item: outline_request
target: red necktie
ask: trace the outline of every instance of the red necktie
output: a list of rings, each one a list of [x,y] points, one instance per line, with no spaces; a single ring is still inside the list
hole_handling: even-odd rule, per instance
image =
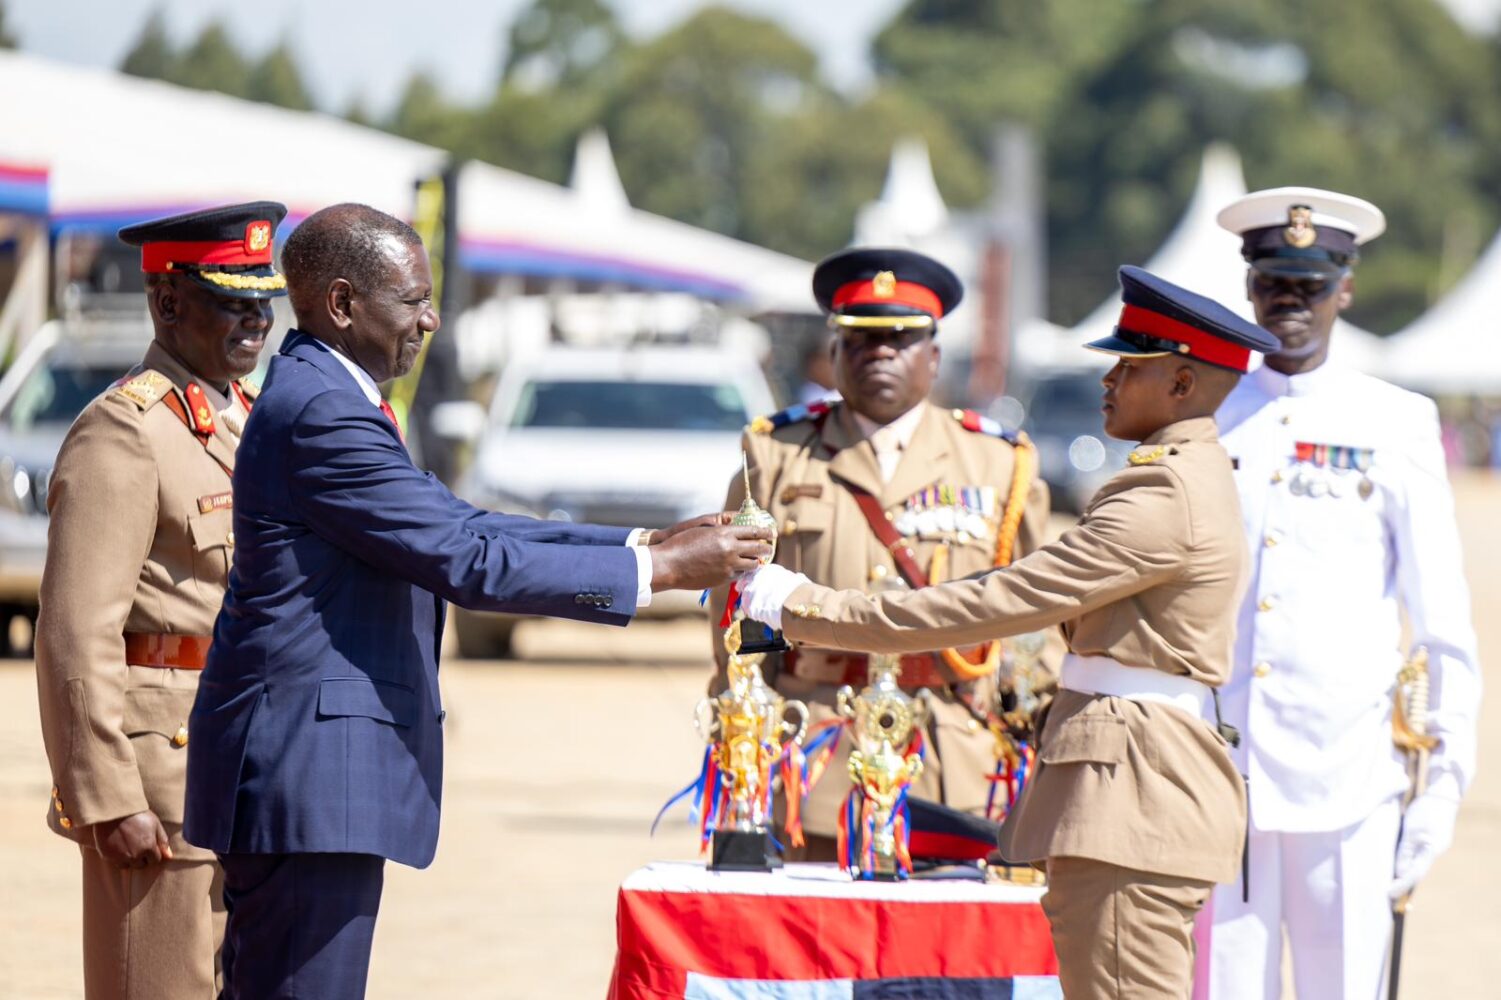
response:
[[[397,429],[400,437],[404,442],[404,435],[393,409],[386,400],[382,399],[379,405],[381,410]]]

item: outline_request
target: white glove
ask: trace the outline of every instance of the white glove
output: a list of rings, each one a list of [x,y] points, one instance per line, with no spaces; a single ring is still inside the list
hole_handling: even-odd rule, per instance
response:
[[[1395,901],[1412,892],[1419,881],[1427,874],[1437,857],[1452,844],[1459,802],[1431,794],[1425,794],[1415,798],[1406,811],[1395,861],[1395,877],[1389,889],[1389,897]]]
[[[741,579],[739,586],[742,596],[742,609],[747,617],[767,624],[774,630],[780,629],[783,607],[792,593],[802,586],[811,582],[804,574],[792,572],[784,567],[774,564],[768,564],[760,567]]]

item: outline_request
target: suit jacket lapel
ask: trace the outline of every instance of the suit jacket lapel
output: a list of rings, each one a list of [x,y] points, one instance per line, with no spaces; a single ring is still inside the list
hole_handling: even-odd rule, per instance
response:
[[[892,479],[877,493],[885,508],[902,502],[922,488],[935,482],[949,454],[949,441],[944,424],[947,413],[925,402],[923,415],[909,443],[903,451]]]
[[[837,407],[826,422],[822,437],[824,446],[835,452],[829,464],[829,473],[878,497],[883,493],[884,486],[878,463],[872,446],[859,432],[849,408],[846,404]]]

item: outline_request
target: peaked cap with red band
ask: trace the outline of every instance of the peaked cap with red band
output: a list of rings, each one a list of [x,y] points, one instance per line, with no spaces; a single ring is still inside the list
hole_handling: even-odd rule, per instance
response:
[[[934,863],[976,861],[984,859],[997,848],[1000,830],[999,824],[932,801],[913,796],[908,799],[910,818],[910,853],[914,860]]]
[[[1120,267],[1118,276],[1122,291],[1123,311],[1112,335],[1085,345],[1089,348],[1103,353],[1127,357],[1181,356],[1242,373],[1249,370],[1252,354],[1276,351],[1280,344],[1271,334],[1213,300],[1173,284],[1138,267],[1128,265]]]
[[[234,298],[264,299],[287,294],[285,279],[272,266],[276,229],[288,209],[278,202],[262,201],[207,209],[141,223],[121,229],[117,235],[125,244],[141,247],[143,273],[181,273],[217,294]]]
[[[892,329],[930,327],[960,304],[964,286],[950,269],[929,257],[909,250],[890,248],[853,248],[829,256],[817,265],[812,279],[815,298],[836,327],[872,327]]]

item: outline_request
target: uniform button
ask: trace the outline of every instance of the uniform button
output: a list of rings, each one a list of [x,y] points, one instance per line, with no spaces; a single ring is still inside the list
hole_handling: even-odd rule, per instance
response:
[[[1280,422],[1284,425],[1290,425],[1292,421],[1291,415],[1282,415]]]
[[[787,519],[783,528],[783,534],[787,535],[791,535],[795,534],[798,528],[798,523],[793,519]]]
[[[64,807],[62,801],[54,796],[53,804],[56,812],[62,813]]]
[[[610,595],[603,595],[601,602],[601,606],[605,608],[611,607],[613,603],[613,597]]]
[[[235,545],[235,537],[233,531],[229,531],[227,534],[227,543],[229,547],[233,548]]]
[[[71,819],[66,816],[62,816],[59,820],[59,824],[63,829],[67,830],[71,829],[73,825]]]
[[[445,722],[446,718],[446,710],[440,710],[437,716],[437,722],[441,725]]]
[[[1276,532],[1270,532],[1265,535],[1263,542],[1265,548],[1274,548],[1280,541],[1280,535]]]
[[[977,732],[980,728],[980,723],[975,719],[972,718],[967,721],[967,727],[970,732]]]
[[[884,579],[889,573],[888,567],[884,564],[878,563],[871,568],[869,572],[869,577],[870,581],[878,581]]]
[[[1258,610],[1262,612],[1269,612],[1275,609],[1278,603],[1276,598],[1270,595],[1262,598],[1258,605]]]
[[[1275,470],[1271,476],[1271,482],[1274,484],[1280,483],[1284,477],[1282,470]]]
[[[574,599],[576,604],[582,605],[587,603],[587,599],[586,595],[582,594],[576,594]]]
[[[885,517],[888,522],[893,521],[895,516],[891,511],[885,512]]]
[[[1258,678],[1265,678],[1271,671],[1271,667],[1269,663],[1263,661],[1256,664],[1253,669],[1254,675]]]
[[[178,747],[186,746],[189,740],[189,735],[187,727],[184,722],[179,728],[171,739],[172,744]]]

